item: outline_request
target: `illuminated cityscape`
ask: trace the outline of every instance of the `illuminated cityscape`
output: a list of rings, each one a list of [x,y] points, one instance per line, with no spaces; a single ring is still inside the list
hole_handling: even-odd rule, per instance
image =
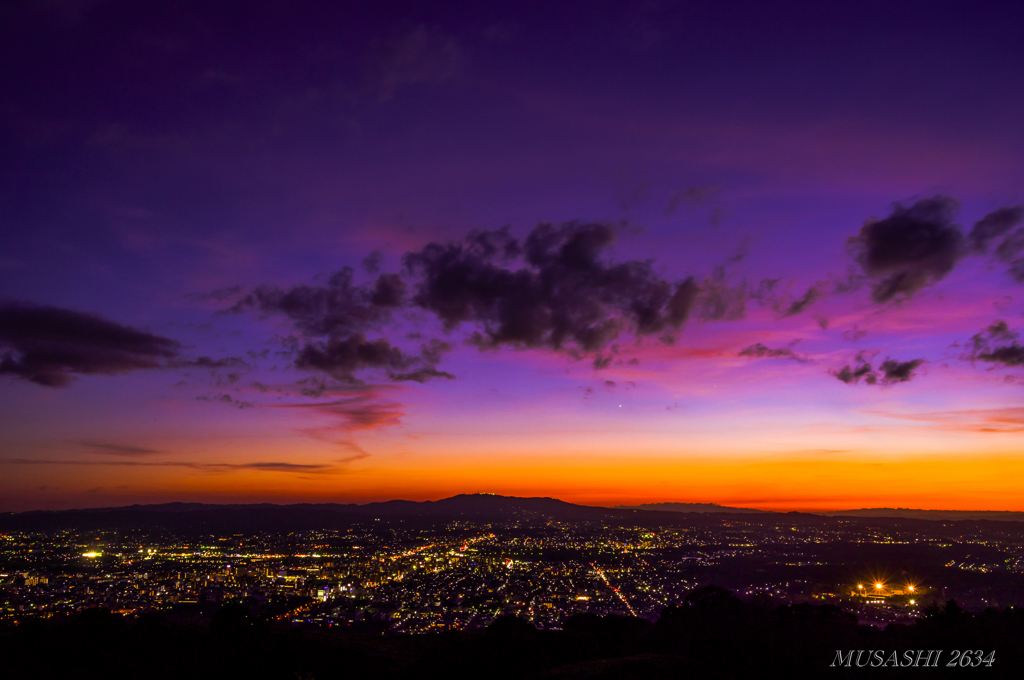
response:
[[[485,628],[499,616],[518,616],[540,629],[558,630],[574,614],[618,615],[656,620],[665,606],[678,605],[694,590],[711,584],[726,587],[744,600],[771,606],[811,602],[837,605],[871,625],[913,621],[925,608],[952,599],[970,609],[1024,605],[1024,524],[1016,522],[966,522],[773,515],[702,515],[621,511],[596,520],[569,520],[556,518],[448,520],[421,517],[353,519],[347,528],[280,532],[196,533],[131,529],[7,531],[2,534],[2,619],[13,623],[64,616],[93,607],[105,607],[131,618],[153,610],[186,620],[207,617],[225,602],[242,602],[256,615],[285,626],[372,627],[401,634]]]

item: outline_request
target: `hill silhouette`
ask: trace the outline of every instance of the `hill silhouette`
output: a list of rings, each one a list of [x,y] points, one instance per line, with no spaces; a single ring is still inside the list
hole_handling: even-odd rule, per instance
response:
[[[845,518],[856,521],[906,525],[919,522],[922,527],[940,520],[985,524],[995,520],[1004,525],[1024,520],[1024,513],[1003,512],[933,511],[879,508],[828,513],[776,512],[705,504],[665,503],[609,508],[575,504],[548,497],[528,498],[479,493],[458,495],[435,501],[394,500],[361,504],[320,503],[282,504],[233,504],[173,503],[52,511],[34,511],[0,514],[0,530],[42,531],[72,528],[82,530],[111,529],[164,529],[178,531],[286,531],[347,528],[353,524],[377,519],[427,525],[453,519],[488,521],[554,520],[561,521],[618,521],[636,525],[658,526],[667,523],[685,524],[689,526],[711,526],[731,516],[742,516],[744,522],[766,525],[824,525]]]
[[[688,503],[666,502],[664,503],[650,503],[631,506],[617,506],[617,509],[631,509],[649,511],[696,513],[714,513],[761,514],[768,512],[763,510],[723,506],[713,503]]]

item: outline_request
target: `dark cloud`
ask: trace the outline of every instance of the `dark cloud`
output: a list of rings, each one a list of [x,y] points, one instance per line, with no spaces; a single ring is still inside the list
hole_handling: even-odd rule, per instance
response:
[[[331,468],[330,466],[321,464],[303,464],[284,462],[251,462],[253,463],[231,464],[223,464],[211,466],[212,467],[222,467],[228,469],[239,470],[252,469],[264,471],[281,472],[322,472]]]
[[[407,354],[384,338],[369,340],[359,332],[344,338],[333,337],[323,342],[311,342],[300,349],[294,365],[299,369],[323,372],[340,381],[352,383],[357,382],[354,373],[366,369],[383,369],[391,380],[424,382],[434,377],[455,378],[450,374],[438,371],[434,367],[443,353],[451,349],[451,344],[435,341],[421,346],[420,356]]]
[[[1024,229],[1020,229],[1008,235],[996,249],[995,254],[998,259],[1009,265],[1009,274],[1017,283],[1024,283],[1024,255]]]
[[[751,295],[745,282],[735,286],[729,283],[724,266],[716,266],[699,286],[700,297],[696,302],[697,314],[702,321],[711,321],[734,320],[742,318],[746,312],[746,304]],[[767,280],[753,295],[758,298],[769,295],[777,282]]]
[[[951,271],[964,253],[963,244],[964,236],[952,220],[958,204],[952,199],[943,195],[917,201],[908,208],[897,204],[887,218],[868,220],[857,235],[849,239],[848,246],[866,275],[875,281],[872,290],[872,298],[879,303],[911,296],[919,290],[942,279]]]
[[[239,358],[235,357],[229,357],[214,359],[210,357],[202,356],[195,359],[179,360],[172,363],[171,366],[175,368],[197,368],[206,369],[212,372],[227,368],[234,369],[248,370],[252,368],[250,364]]]
[[[780,316],[784,318],[800,314],[820,298],[822,294],[820,289],[816,286],[811,286],[803,296],[793,301],[779,309]]]
[[[869,385],[881,385],[886,386],[909,381],[914,377],[914,371],[925,362],[922,358],[908,361],[902,361],[887,359],[881,363],[878,370],[874,370],[862,353],[857,358],[855,366],[848,365],[839,371],[832,373],[835,377],[847,384],[857,384],[862,379]]]
[[[390,379],[396,381],[411,381],[420,383],[424,383],[435,378],[455,379],[454,375],[448,372],[440,371],[433,367],[422,367],[409,371],[389,374]]]
[[[256,406],[253,403],[236,399],[227,394],[222,394],[218,395],[207,395],[197,396],[195,400],[218,403],[232,406],[241,409],[252,408]]]
[[[773,349],[766,346],[761,343],[756,343],[747,347],[739,352],[737,356],[753,358],[782,358],[805,363],[807,359],[796,354],[790,347]]]
[[[421,356],[424,362],[432,365],[440,362],[444,353],[450,352],[453,346],[449,343],[435,339],[431,339],[428,343],[421,345]]]
[[[375,275],[380,272],[383,255],[380,251],[374,250],[367,256],[363,260],[361,264],[364,270],[371,275]]]
[[[155,449],[88,440],[77,441],[79,445],[95,451],[112,455],[130,457],[143,457],[151,455],[164,453],[163,451]]]
[[[870,384],[877,382],[877,375],[873,373],[872,366],[868,363],[862,363],[853,368],[849,365],[833,374],[840,380],[848,384],[856,384],[862,378],[866,378],[866,381]]]
[[[239,463],[200,463],[185,461],[162,461],[158,462],[119,460],[119,461],[34,459],[16,458],[18,459],[0,459],[0,464],[15,465],[61,466],[106,467],[165,467],[182,468],[211,473],[219,473],[235,471],[255,470],[269,472],[326,474],[340,472],[340,467],[324,464],[310,464],[270,461]],[[335,462],[346,463],[365,456],[355,456]]]
[[[970,233],[969,238],[971,249],[975,254],[989,254],[991,246],[995,245],[992,254],[996,259],[1008,265],[1008,272],[1013,279],[1019,283],[1024,283],[1024,227],[1019,227],[1024,220],[1024,206],[1019,205],[1000,208],[990,213],[977,222]]]
[[[880,367],[882,373],[881,384],[886,385],[902,382],[908,382],[914,375],[913,371],[925,362],[922,358],[908,361],[887,360],[882,363]]]
[[[470,342],[482,348],[512,347],[544,347],[592,352],[604,348],[626,330],[642,336],[677,329],[688,319],[699,291],[691,278],[673,284],[655,275],[650,261],[633,261],[616,264],[605,261],[601,256],[615,239],[616,229],[608,224],[539,224],[521,244],[504,229],[493,232],[475,232],[462,242],[429,244],[420,251],[407,253],[402,260],[409,275],[419,277],[412,303],[437,315],[448,331],[468,322],[483,327],[470,335]]]
[[[463,324],[473,324],[464,341],[481,349],[507,347],[560,349],[579,359],[609,347],[622,333],[656,337],[671,345],[676,333],[692,315],[705,322],[742,318],[748,297],[765,303],[775,282],[762,282],[756,290],[731,283],[723,265],[699,283],[692,277],[672,282],[656,274],[651,261],[612,262],[605,254],[616,238],[616,227],[607,224],[571,222],[560,224],[540,223],[522,241],[512,236],[508,227],[490,231],[473,231],[462,241],[431,244],[403,256],[404,275],[383,272],[371,286],[354,285],[352,269],[341,269],[323,286],[300,285],[288,289],[260,285],[231,308],[236,312],[247,310],[288,316],[304,340],[289,336],[285,342],[297,368],[319,372],[352,384],[361,370],[382,370],[394,381],[419,381],[454,377],[436,367],[451,345],[434,340],[422,346],[418,355],[391,343],[387,338],[367,339],[366,329],[382,330],[397,309],[410,306],[434,314],[448,333]],[[792,304],[792,314],[804,309],[819,294],[814,290]],[[599,354],[594,360],[595,369],[607,367],[612,359]],[[413,295],[407,299],[406,281],[412,279]],[[420,333],[411,333],[405,339],[421,339]],[[316,384],[304,388],[313,396]]]
[[[987,253],[990,246],[995,240],[1005,235],[1024,220],[1024,206],[1012,206],[998,209],[986,215],[974,225],[968,237],[969,243],[973,252],[981,254]]]
[[[354,285],[352,268],[345,268],[332,275],[325,286],[299,285],[287,290],[271,286],[259,286],[231,309],[236,312],[251,309],[266,313],[278,313],[287,316],[308,340],[304,342],[292,336],[284,340],[286,347],[294,356],[294,365],[299,369],[324,373],[338,380],[351,383],[357,382],[356,373],[368,369],[384,370],[391,380],[424,382],[433,378],[455,378],[451,374],[435,369],[443,354],[451,350],[451,344],[435,340],[422,345],[419,355],[408,353],[385,338],[367,339],[363,329],[381,327],[391,320],[392,312],[404,305],[407,289],[405,282],[398,273],[382,273],[371,286]],[[307,396],[318,396],[314,383],[303,390]],[[378,261],[371,256],[371,265]]]
[[[386,273],[380,275],[372,289],[371,304],[378,308],[387,309],[397,307],[401,305],[406,292],[406,285],[399,275],[394,273]]]
[[[65,387],[79,375],[113,375],[135,370],[160,368],[167,361],[177,357],[181,346],[177,341],[109,321],[99,316],[60,308],[19,303],[0,303],[0,374],[8,374],[48,387]]]
[[[353,283],[354,271],[346,266],[332,275],[325,286],[298,285],[288,289],[267,285],[257,287],[230,309],[234,312],[253,310],[266,314],[283,314],[291,320],[302,333],[311,336],[346,334],[371,328],[377,328],[390,321],[392,311],[401,305],[405,294],[405,284],[397,274],[381,274],[372,286],[361,286]]]
[[[1018,333],[1011,330],[1005,321],[998,320],[980,333],[971,337],[971,352],[964,358],[974,361],[980,361],[1012,367],[1024,366],[1024,347],[1017,342]]]

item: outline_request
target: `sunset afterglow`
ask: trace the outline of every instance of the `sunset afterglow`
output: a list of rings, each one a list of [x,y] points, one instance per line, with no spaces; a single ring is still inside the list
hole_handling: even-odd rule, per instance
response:
[[[586,38],[574,13],[419,3],[394,16],[382,5],[295,8],[289,16],[254,11],[243,23],[196,2],[173,13],[112,11],[106,2],[60,12],[28,4],[5,15],[0,170],[0,512],[172,502],[283,503],[438,499],[462,493],[544,496],[590,505],[693,502],[782,511],[888,508],[1024,511],[1024,182],[1024,65],[1011,22],[986,15],[982,23],[920,2],[886,8],[886,22],[857,4],[797,3],[782,11],[754,5],[741,15],[724,6],[588,9]]]

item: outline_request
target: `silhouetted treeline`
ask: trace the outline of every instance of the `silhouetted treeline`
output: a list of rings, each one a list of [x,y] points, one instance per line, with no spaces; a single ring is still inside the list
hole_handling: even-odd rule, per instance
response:
[[[1007,609],[971,614],[952,602],[931,608],[913,626],[891,625],[884,630],[858,625],[856,618],[833,606],[804,604],[774,607],[740,601],[726,590],[711,586],[692,592],[682,605],[665,608],[656,623],[631,617],[578,614],[567,621],[562,631],[539,631],[523,619],[500,617],[486,630],[413,636],[391,635],[383,628],[346,628],[286,627],[266,622],[241,603],[226,604],[212,615],[208,625],[175,623],[157,612],[129,620],[103,609],[89,610],[63,621],[30,622],[0,630],[0,677],[14,680],[60,678],[146,679],[263,678],[298,680],[417,678],[738,678],[789,677],[793,678],[914,677],[1020,677],[1024,667],[1024,610]],[[973,663],[995,652],[991,666],[946,668],[955,650],[981,650],[968,658]],[[917,650],[943,650],[937,667],[924,667]],[[893,652],[902,666],[917,657],[917,667],[892,668]]]

